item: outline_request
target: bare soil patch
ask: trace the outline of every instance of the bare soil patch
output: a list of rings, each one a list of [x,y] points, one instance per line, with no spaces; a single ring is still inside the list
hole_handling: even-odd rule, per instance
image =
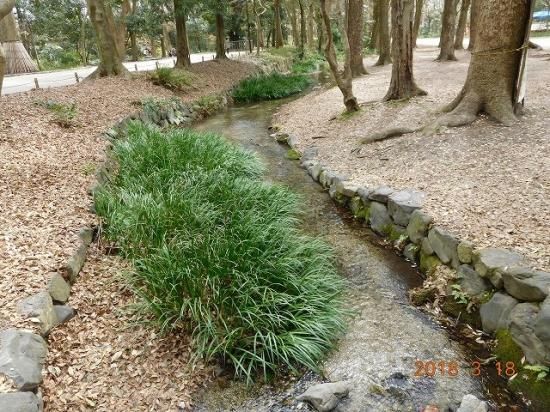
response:
[[[527,88],[526,113],[516,125],[507,128],[483,117],[468,127],[446,129],[432,137],[416,133],[363,146],[359,156],[351,151],[358,146],[360,138],[389,127],[405,126],[411,128],[421,126],[434,119],[443,105],[451,101],[462,88],[468,68],[469,56],[467,52],[458,53],[459,62],[439,63],[434,61],[438,49],[418,49],[415,55],[415,75],[418,85],[428,92],[428,96],[415,98],[407,102],[380,103],[390,82],[391,67],[368,67],[371,74],[354,80],[354,92],[360,102],[368,102],[359,113],[351,117],[342,117],[343,106],[340,92],[336,88],[314,92],[284,106],[274,120],[283,130],[296,136],[300,150],[315,146],[319,149],[319,161],[359,184],[371,187],[385,184],[397,189],[416,188],[426,192],[425,210],[434,216],[436,224],[443,226],[463,239],[472,241],[477,247],[492,246],[514,249],[526,255],[538,269],[550,270],[550,152],[550,63],[542,58],[540,52],[531,52],[527,67]],[[319,135],[327,138],[311,139]]]

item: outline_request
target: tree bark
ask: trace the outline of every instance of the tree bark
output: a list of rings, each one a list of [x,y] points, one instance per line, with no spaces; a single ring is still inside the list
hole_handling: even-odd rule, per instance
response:
[[[449,113],[441,118],[436,126],[444,125],[453,126],[463,125],[473,122],[479,112],[484,112],[505,125],[510,125],[517,120],[514,113],[514,92],[520,65],[522,49],[529,46],[525,27],[528,21],[530,6],[529,2],[513,0],[480,0],[479,5],[478,25],[484,29],[477,33],[467,78],[463,89],[455,99],[446,109]]]
[[[379,56],[378,60],[375,65],[378,66],[387,64],[391,63],[391,49],[389,29],[389,0],[378,0],[378,42]]]
[[[224,18],[222,12],[217,12],[216,15],[216,59],[227,59],[225,48],[225,37]]]
[[[257,7],[257,1],[253,0],[253,11],[255,15],[256,21],[257,50],[257,54],[259,57],[260,53],[261,47],[263,47],[263,34],[261,22],[261,14],[263,13],[260,13]]]
[[[284,45],[282,29],[281,18],[281,11],[280,0],[274,0],[274,22],[275,38],[274,36],[275,42],[275,47],[280,49]]]
[[[344,70],[341,74],[339,71],[336,53],[333,42],[331,24],[326,4],[326,0],[320,0],[321,6],[321,11],[325,29],[326,40],[325,51],[325,56],[327,60],[334,78],[343,95],[344,104],[347,112],[354,112],[359,110],[359,106],[356,98],[353,94],[352,85],[351,63],[350,50],[347,34],[347,22],[342,31],[342,41],[344,48],[346,59],[344,66]]]
[[[379,6],[380,0],[373,0],[373,9],[372,13],[373,17],[373,24],[369,41],[369,49],[374,50],[378,50],[378,34],[379,28],[378,30],[379,14]]]
[[[428,94],[416,85],[413,74],[413,16],[414,0],[392,0],[392,12],[391,16],[392,22],[392,75],[389,89],[384,99],[385,101],[407,99],[416,96]]]
[[[297,0],[298,2],[300,13],[300,44],[299,48],[300,52],[300,58],[303,58],[305,54],[305,48],[307,39],[306,26],[306,18],[305,11],[303,3],[304,0]]]
[[[10,13],[15,5],[15,0],[0,0],[0,21],[6,16]],[[2,45],[0,44],[0,93],[1,93],[3,81],[5,70],[5,57]]]
[[[348,17],[348,28],[347,32],[349,41],[351,57],[351,69],[353,77],[357,77],[368,73],[363,62],[363,31],[364,27],[363,10],[363,0],[349,0],[347,12]]]
[[[187,33],[186,22],[187,17],[186,14],[185,5],[183,0],[174,0],[175,21],[176,29],[176,50],[177,58],[176,67],[182,69],[191,65],[189,45]]]
[[[309,48],[314,48],[314,32],[315,10],[313,2],[314,1],[310,1],[309,8],[309,10],[307,18],[307,43]]]
[[[293,45],[296,47],[299,47],[300,40],[299,36],[298,27],[297,15],[296,10],[296,6],[293,0],[286,1],[287,12],[290,17],[291,28],[292,32]]]
[[[477,30],[479,15],[479,4],[480,0],[471,0],[470,23],[470,32],[468,50],[470,51],[474,49],[475,43],[475,39],[477,34]]]
[[[424,0],[416,0],[416,5],[414,18],[413,35],[413,47],[417,47],[417,40],[421,23],[422,19],[422,12],[424,4]]]
[[[87,0],[90,19],[95,31],[100,61],[97,69],[89,76],[93,78],[98,77],[114,76],[123,75],[125,76],[129,73],[122,63],[122,57],[117,42],[117,33],[110,3],[103,0]]]
[[[463,45],[465,33],[468,11],[470,7],[471,0],[462,0],[460,12],[455,37],[455,41],[454,46],[455,50],[460,50],[464,49]]]
[[[455,61],[457,60],[454,53],[454,44],[455,22],[456,17],[455,0],[444,0],[444,8],[442,16],[442,27],[440,39],[440,53],[436,61]]]
[[[0,41],[3,45],[5,60],[5,73],[10,74],[34,72],[38,70],[37,66],[23,45],[14,14],[10,12],[0,21]]]

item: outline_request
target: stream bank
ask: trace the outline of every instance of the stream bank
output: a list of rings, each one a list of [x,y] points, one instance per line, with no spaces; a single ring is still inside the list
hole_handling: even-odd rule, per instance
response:
[[[503,404],[510,406],[517,404],[500,383],[491,381],[485,387],[487,376],[475,377],[471,375],[470,363],[476,359],[476,354],[469,351],[427,315],[409,304],[407,291],[422,284],[423,279],[419,273],[392,251],[378,245],[376,237],[335,204],[321,187],[317,185],[297,163],[286,160],[287,148],[276,143],[269,135],[267,129],[274,113],[282,103],[278,101],[231,108],[200,123],[196,128],[200,130],[220,133],[235,142],[259,154],[267,166],[267,178],[290,187],[302,195],[304,204],[303,226],[308,233],[320,236],[332,245],[336,253],[342,274],[349,284],[348,306],[357,313],[349,327],[349,331],[322,366],[323,377],[309,374],[285,385],[283,391],[278,387],[257,388],[249,391],[238,383],[219,384],[204,393],[196,410],[201,411],[235,410],[286,411],[304,409],[306,405],[295,400],[295,396],[303,392],[313,382],[346,380],[352,383],[351,395],[341,402],[337,410],[344,411],[386,410],[411,411],[422,410],[428,405],[435,405],[441,410],[455,410],[464,395],[472,394],[480,398],[488,398],[495,409]],[[445,375],[414,377],[416,360],[441,362],[457,362],[458,376]]]

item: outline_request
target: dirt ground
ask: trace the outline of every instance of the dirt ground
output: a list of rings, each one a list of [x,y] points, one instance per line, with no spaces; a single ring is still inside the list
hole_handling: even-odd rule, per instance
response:
[[[45,288],[49,276],[64,264],[77,247],[78,233],[82,227],[96,224],[96,217],[88,211],[92,200],[87,192],[95,180],[95,169],[103,158],[106,142],[100,134],[136,110],[135,103],[149,97],[169,97],[173,95],[169,90],[153,85],[141,76],[133,79],[104,79],[62,88],[29,92],[0,98],[0,329],[15,326],[32,328],[32,324],[17,317],[15,307],[19,300]],[[58,411],[91,409],[100,411],[174,409],[175,393],[185,402],[194,386],[186,379],[187,343],[184,338],[171,340],[132,331],[120,331],[125,325],[126,316],[120,311],[128,298],[119,294],[121,287],[112,276],[121,265],[111,258],[96,254],[85,266],[84,275],[75,286],[68,304],[79,310],[78,318],[55,330],[50,337],[50,351],[44,387],[47,410]],[[193,100],[201,96],[224,91],[256,69],[252,65],[232,61],[210,62],[193,65],[194,87],[180,97],[184,100]],[[52,122],[52,112],[35,103],[47,101],[75,103],[78,111],[75,128],[63,128]],[[140,352],[143,341],[148,343],[143,353],[133,353],[134,349]],[[200,383],[202,375],[197,372],[194,379]]]
[[[526,114],[513,127],[503,127],[484,117],[467,127],[445,129],[437,135],[427,136],[417,133],[363,146],[359,155],[352,153],[360,138],[387,127],[424,125],[436,117],[441,107],[452,100],[460,90],[466,77],[470,54],[463,52],[457,53],[459,62],[434,63],[438,49],[418,49],[415,54],[415,77],[418,85],[428,92],[428,96],[413,99],[409,102],[380,103],[389,85],[391,66],[373,67],[374,60],[368,59],[369,75],[354,80],[354,93],[360,102],[368,102],[360,113],[348,118],[341,116],[343,106],[341,94],[336,88],[314,92],[284,106],[273,121],[298,138],[298,148],[318,147],[321,162],[359,184],[369,187],[387,185],[397,189],[414,188],[426,192],[425,210],[434,216],[436,224],[445,227],[462,239],[471,240],[477,247],[492,246],[514,249],[526,255],[538,269],[550,271],[550,62],[545,52],[530,52],[527,68],[527,83]],[[325,136],[320,139],[311,139],[317,136]]]

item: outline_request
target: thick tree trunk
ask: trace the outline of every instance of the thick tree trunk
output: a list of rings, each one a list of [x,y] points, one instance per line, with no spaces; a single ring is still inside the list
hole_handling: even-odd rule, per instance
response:
[[[440,39],[440,53],[436,61],[453,61],[457,60],[454,53],[454,44],[455,22],[456,17],[455,0],[444,0],[444,8],[442,16],[442,27]]]
[[[119,48],[117,44],[117,37],[112,10],[110,4],[104,0],[87,0],[90,19],[95,31],[100,60],[98,68],[89,77],[100,77],[124,75],[128,74],[127,69],[123,66]]]
[[[35,62],[34,62],[22,43],[21,38],[14,15],[10,11],[0,22],[0,42],[3,45],[5,58],[5,73],[10,74],[33,72],[38,70]]]
[[[378,43],[379,57],[376,66],[383,65],[391,63],[391,49],[389,29],[389,0],[378,0]]]
[[[15,0],[0,0],[0,21],[7,15],[10,13],[15,5]],[[0,93],[1,93],[3,81],[5,70],[5,57],[2,45],[0,43]]]
[[[300,39],[299,41],[298,24],[296,9],[296,6],[293,0],[286,1],[287,14],[289,15],[290,19],[292,35],[293,43],[292,43],[295,47],[299,47]]]
[[[461,5],[460,13],[457,26],[455,38],[454,48],[457,50],[461,50],[464,48],[463,45],[465,33],[468,11],[470,7],[471,0],[462,0]]]
[[[130,40],[131,56],[133,61],[137,61],[139,58],[139,51],[137,43],[137,37],[134,29],[130,32]],[[137,0],[132,0],[132,15],[136,15],[135,14],[137,10]]]
[[[467,78],[464,87],[457,97],[446,109],[449,113],[441,118],[438,124],[453,126],[471,123],[479,112],[484,112],[505,125],[510,125],[517,120],[514,114],[514,91],[519,71],[522,49],[528,45],[528,38],[526,38],[526,26],[529,16],[530,5],[526,1],[508,0],[480,0],[479,5],[478,25],[484,29],[477,33]]]
[[[417,47],[417,40],[421,23],[422,19],[422,12],[424,4],[424,0],[416,0],[416,5],[414,18],[413,35],[413,47]]]
[[[275,44],[274,46],[277,48],[281,48],[284,44],[283,37],[281,19],[281,11],[280,0],[274,0],[274,16]]]
[[[475,39],[477,34],[477,30],[479,15],[479,6],[480,0],[471,0],[470,23],[470,32],[468,50],[473,50],[475,45]]]
[[[389,89],[384,99],[384,101],[406,99],[420,95],[426,95],[426,92],[418,87],[414,81],[413,72],[413,16],[414,0],[392,0],[392,59],[393,63],[392,68],[392,76]]]
[[[220,11],[216,15],[216,59],[227,59],[225,48],[225,37],[224,18]]]
[[[253,0],[253,11],[255,15],[256,22],[256,26],[257,46],[256,44],[257,50],[257,54],[259,57],[260,53],[261,47],[263,47],[263,34],[261,22],[261,13],[258,11],[257,4],[256,0]]]
[[[307,43],[309,48],[313,48],[315,47],[314,42],[314,32],[315,10],[314,6],[313,1],[310,1],[309,8],[309,10],[307,20]]]
[[[379,11],[378,13],[380,0],[373,0],[373,12],[372,10],[373,22],[374,20],[372,27],[369,42],[369,49],[374,50],[378,50],[378,33]]]
[[[352,76],[355,77],[363,75],[368,73],[363,62],[363,31],[364,27],[363,10],[363,0],[349,0],[347,13],[348,17],[348,28],[347,32],[349,41],[351,57],[351,66]]]
[[[315,16],[317,31],[317,49],[318,53],[322,53],[323,50],[324,38],[323,21],[320,10],[316,8],[315,12]]]
[[[320,0],[322,17],[324,22],[326,39],[325,52],[325,56],[329,64],[331,71],[336,82],[343,95],[344,104],[347,112],[354,112],[359,110],[359,106],[357,100],[353,94],[352,83],[350,48],[347,36],[347,22],[342,31],[342,41],[344,48],[346,59],[344,66],[344,70],[341,74],[339,71],[336,53],[333,42],[331,24],[326,4],[326,0]]]
[[[176,29],[176,50],[177,58],[176,67],[181,69],[191,65],[189,45],[186,26],[186,15],[185,4],[183,0],[174,0],[175,19]]]
[[[303,58],[305,54],[305,49],[307,38],[306,20],[306,16],[304,6],[303,4],[304,0],[297,0],[298,2],[300,13],[300,47],[299,45],[300,51],[300,58]]]

